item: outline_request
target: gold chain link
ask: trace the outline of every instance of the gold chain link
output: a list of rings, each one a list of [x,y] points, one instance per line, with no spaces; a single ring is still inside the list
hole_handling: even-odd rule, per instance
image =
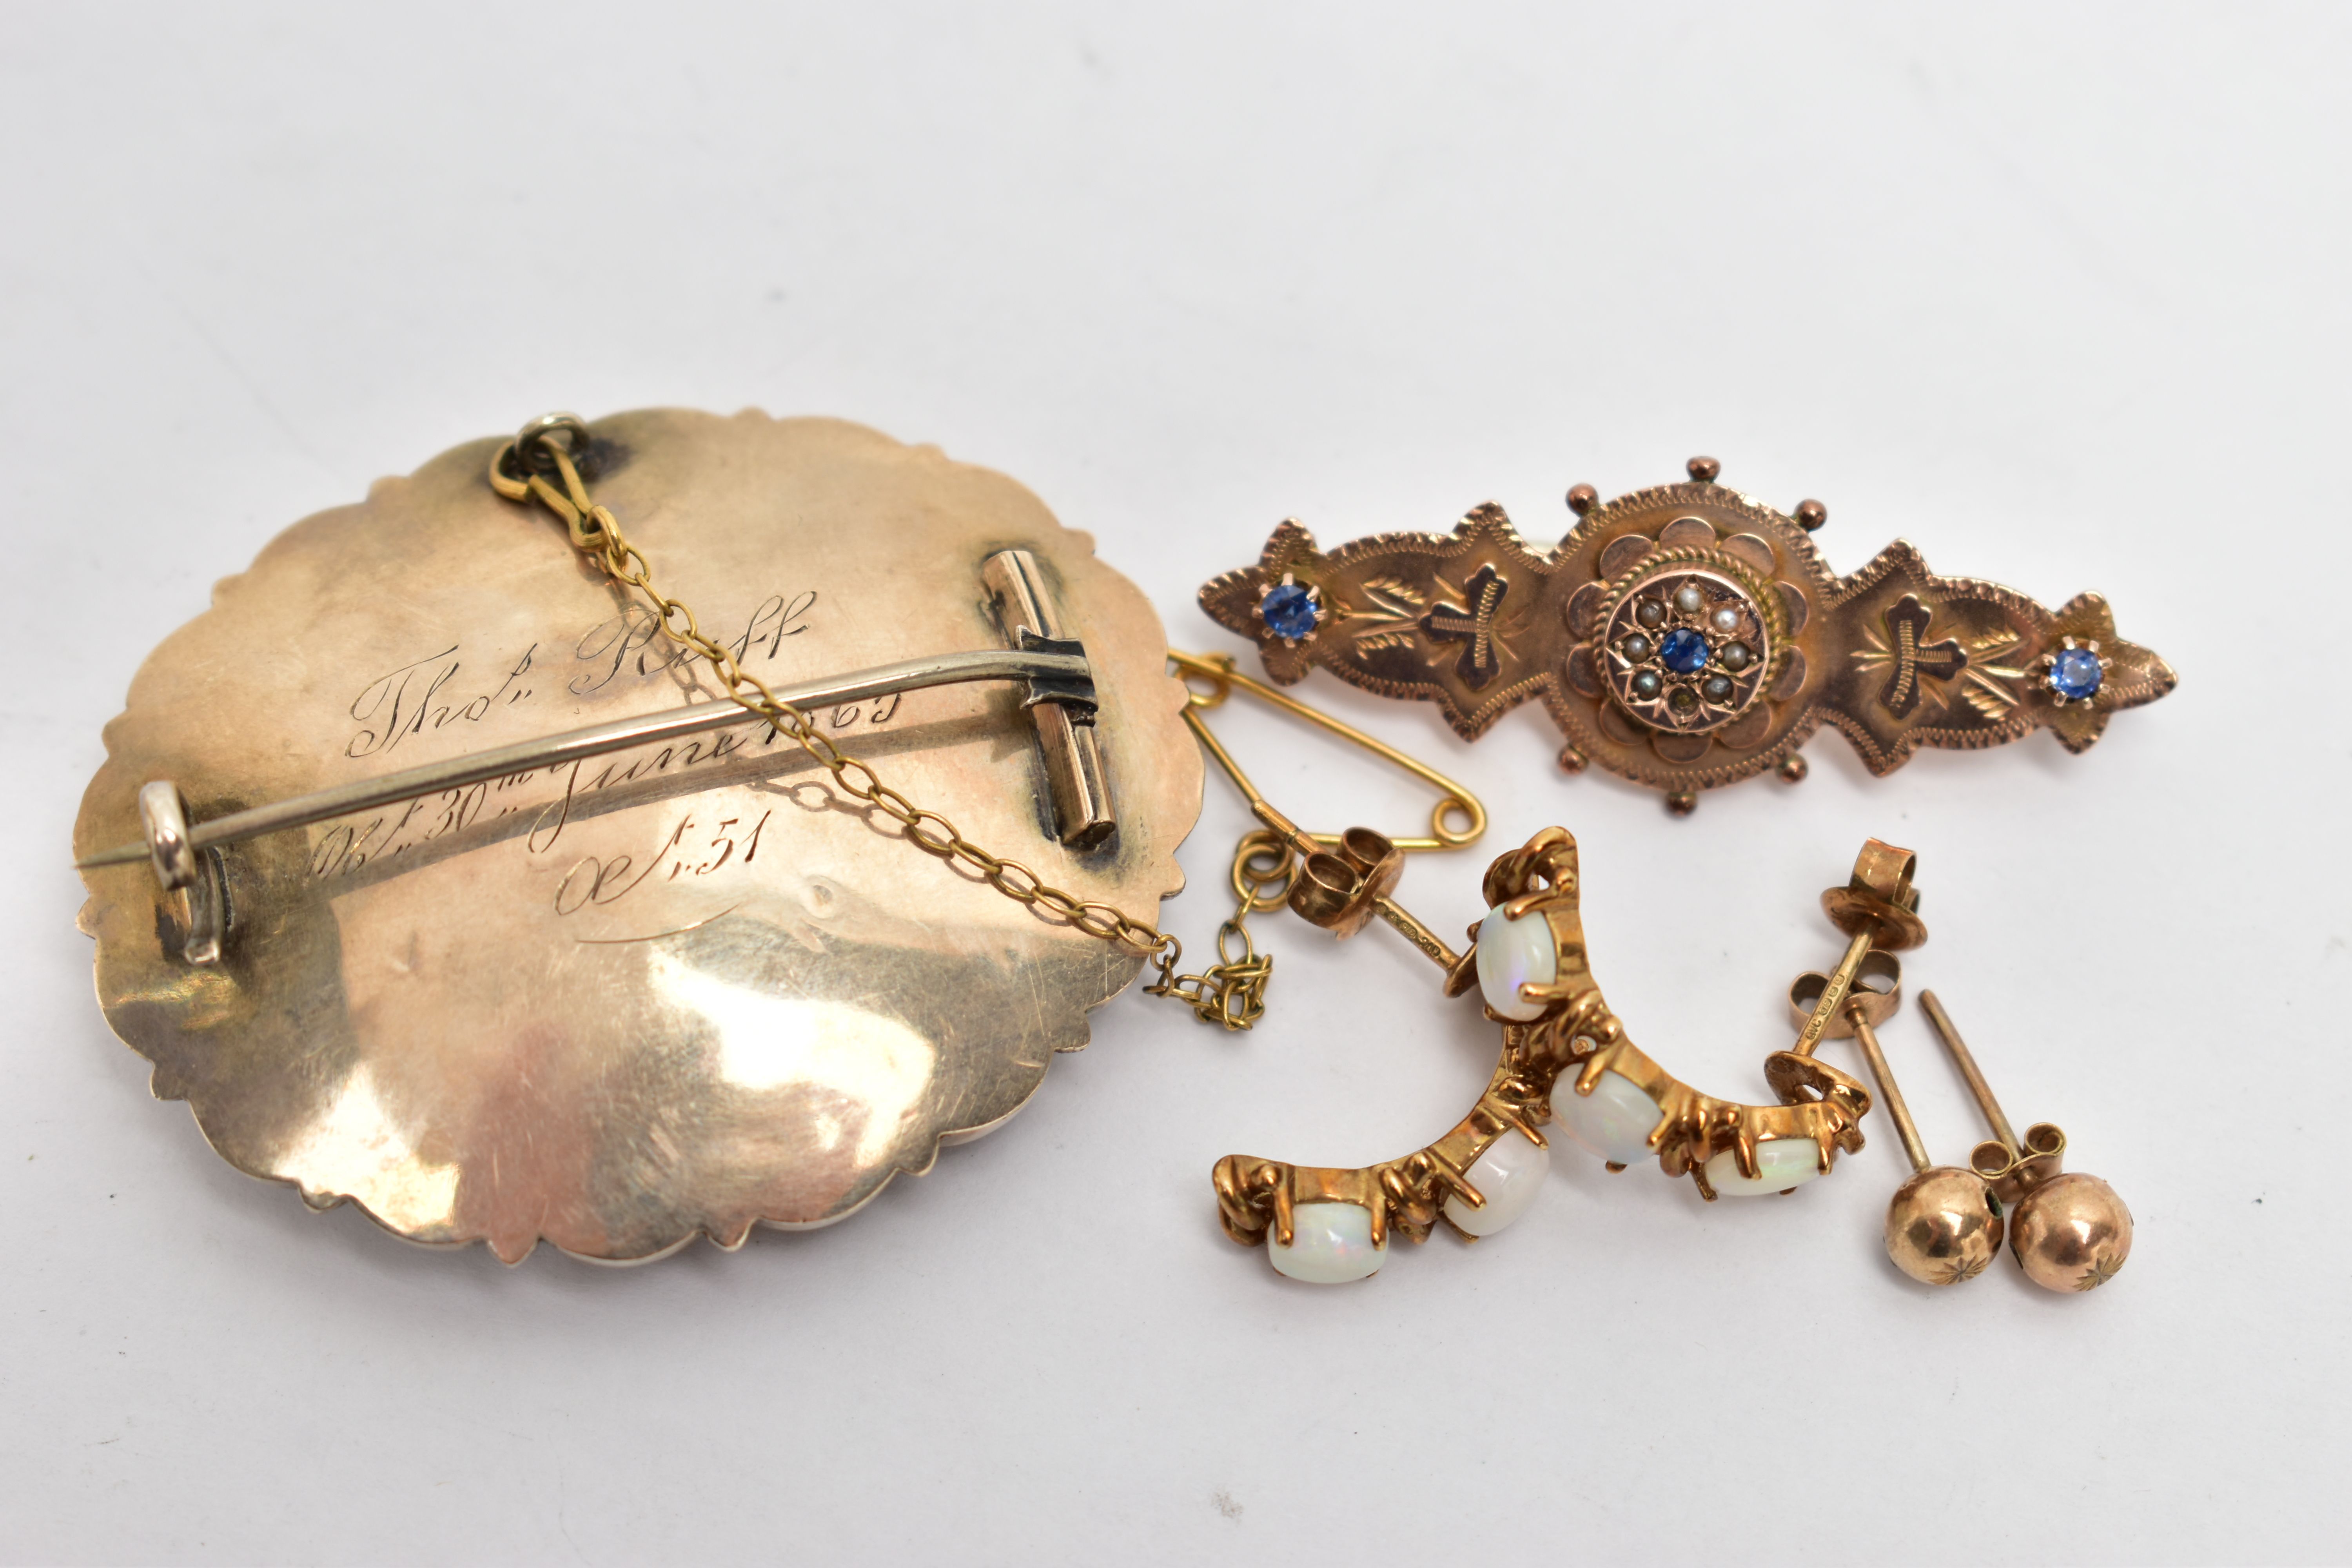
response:
[[[1221,924],[1216,940],[1219,963],[1202,974],[1171,977],[1164,968],[1160,984],[1146,988],[1150,994],[1169,996],[1191,1005],[1199,1019],[1234,1031],[1250,1029],[1265,1014],[1264,997],[1274,958],[1257,952],[1245,923],[1250,913],[1271,911],[1283,904],[1297,864],[1294,851],[1273,833],[1261,829],[1246,834],[1237,844],[1230,877],[1237,900],[1234,914]],[[1242,944],[1239,957],[1228,951],[1234,941]]]
[[[1244,958],[1214,965],[1205,974],[1176,975],[1182,948],[1180,940],[1104,902],[1080,900],[1019,862],[999,857],[970,840],[943,814],[916,805],[888,785],[865,763],[840,751],[803,713],[744,668],[734,653],[701,632],[691,608],[655,588],[648,559],[626,539],[611,511],[592,500],[572,456],[572,445],[589,441],[585,425],[571,416],[550,416],[535,422],[493,457],[489,479],[499,495],[523,502],[535,499],[565,523],[573,547],[596,559],[610,578],[642,594],[654,608],[662,635],[706,660],[731,700],[795,743],[829,772],[835,789],[897,821],[908,841],[929,855],[969,867],[994,889],[1018,904],[1042,909],[1089,936],[1125,946],[1157,964],[1160,977],[1146,992],[1186,1001],[1203,1020],[1221,1022],[1229,1029],[1247,1028],[1263,1012],[1263,992],[1272,960],[1256,955],[1241,921],[1254,906],[1251,892],[1218,936],[1222,960],[1229,931],[1241,937]],[[562,483],[560,491],[538,468],[543,454]]]

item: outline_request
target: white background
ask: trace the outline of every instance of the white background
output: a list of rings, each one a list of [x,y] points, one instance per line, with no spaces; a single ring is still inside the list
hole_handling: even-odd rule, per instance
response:
[[[17,669],[0,701],[7,1016],[0,1078],[0,1554],[12,1562],[2286,1562],[2344,1559],[2347,1300],[2341,1175],[2347,985],[2347,14],[2325,7],[1538,7],[1435,20],[1401,7],[54,7],[10,4],[0,20],[0,519]],[[1916,847],[1934,941],[1908,966],[1950,1005],[2018,1121],[2054,1120],[2134,1207],[2138,1248],[2113,1287],[2062,1300],[1997,1270],[1941,1294],[1895,1275],[1877,1233],[1903,1161],[1890,1131],[1793,1199],[1710,1205],[1648,1168],[1613,1178],[1566,1151],[1537,1210],[1475,1252],[1443,1235],[1359,1288],[1297,1288],[1218,1233],[1207,1173],[1226,1152],[1353,1164],[1412,1148],[1456,1118],[1491,1067],[1495,1038],[1382,932],[1343,947],[1285,917],[1267,1024],[1232,1038],[1130,994],[1008,1131],[895,1186],[848,1225],[626,1270],[422,1252],[222,1164],[93,1006],[68,831],[110,716],[142,655],[286,523],[538,411],[675,405],[844,415],[1018,476],[1153,595],[1178,645],[1232,647],[1191,599],[1294,513],[1329,543],[1501,501],[1538,542],[1566,529],[1565,487],[1640,488],[1710,452],[1737,489],[1831,506],[1822,548],[1849,572],[1894,537],[2052,603],[2096,587],[2182,681],[2077,759],[2043,734],[1991,754],[1930,753],[1877,782],[1826,731],[1801,787],[1751,782],[1673,823],[1650,795],[1552,768],[1557,734],[1532,708],[1465,748],[1432,714],[1313,679],[1302,691],[1464,773],[1495,808],[1486,847],[1412,869],[1406,901],[1459,931],[1486,857],[1558,820],[1583,841],[1588,927],[1611,1001],[1671,1070],[1717,1092],[1759,1098],[1788,979],[1837,951],[1814,901],[1871,833]],[[1405,827],[1418,798],[1266,720],[1235,715],[1230,739],[1297,816]],[[1936,1152],[1960,1159],[1979,1129],[1915,1012],[1886,1036]],[[1240,812],[1215,780],[1170,921],[1198,944]]]

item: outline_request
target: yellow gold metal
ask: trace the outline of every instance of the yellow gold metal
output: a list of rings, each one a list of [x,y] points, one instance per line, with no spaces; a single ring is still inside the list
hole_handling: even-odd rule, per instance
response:
[[[1581,923],[1579,858],[1573,835],[1554,826],[1490,864],[1481,889],[1487,905],[1508,920],[1540,913],[1551,935],[1556,972],[1553,983],[1521,984],[1521,999],[1546,1005],[1544,1016],[1525,1023],[1486,1015],[1503,1026],[1498,1066],[1469,1115],[1436,1141],[1398,1159],[1354,1169],[1300,1166],[1261,1157],[1228,1155],[1212,1172],[1223,1228],[1239,1244],[1291,1246],[1293,1212],[1298,1204],[1340,1202],[1370,1210],[1371,1245],[1381,1247],[1391,1231],[1424,1242],[1453,1196],[1476,1210],[1486,1201],[1465,1174],[1504,1134],[1516,1131],[1538,1145],[1560,1092],[1591,1093],[1604,1072],[1619,1073],[1650,1096],[1661,1111],[1648,1142],[1670,1176],[1689,1173],[1704,1198],[1716,1198],[1704,1167],[1717,1153],[1730,1150],[1740,1174],[1752,1180],[1761,1172],[1754,1151],[1763,1142],[1797,1138],[1815,1145],[1822,1172],[1830,1170],[1837,1151],[1859,1152],[1871,1098],[1859,1081],[1812,1058],[1782,1051],[1768,1060],[1768,1074],[1783,1103],[1763,1107],[1715,1100],[1676,1080],[1629,1041],[1591,976]],[[1393,887],[1397,853],[1376,834],[1354,828],[1341,837],[1341,869],[1328,893],[1302,908],[1296,889],[1289,900],[1295,911],[1343,935],[1363,924],[1369,904]],[[1850,886],[1883,902],[1907,894],[1912,856],[1873,841],[1864,848]],[[1460,995],[1475,985],[1474,925],[1471,952],[1457,955],[1430,938],[1446,972],[1445,994]],[[1853,997],[1849,1016],[1871,1020],[1881,992]],[[1880,973],[1864,968],[1868,952],[1854,957],[1847,978]]]
[[[1303,918],[1346,938],[1377,915],[1399,931],[1420,951],[1450,971],[1464,961],[1388,895],[1401,875],[1406,849],[1451,849],[1474,841],[1485,832],[1487,814],[1479,800],[1463,785],[1382,742],[1234,670],[1226,656],[1196,656],[1171,650],[1167,658],[1186,675],[1209,681],[1208,690],[1192,690],[1182,716],[1204,752],[1228,775],[1265,827],[1244,837],[1237,847],[1231,878],[1238,900],[1235,912],[1218,931],[1219,963],[1200,974],[1176,975],[1172,957],[1161,960],[1160,977],[1146,992],[1187,1002],[1202,1020],[1244,1030],[1261,1016],[1273,959],[1257,953],[1244,926],[1247,916],[1286,902]],[[1428,838],[1395,840],[1358,826],[1339,834],[1309,834],[1271,804],[1207,725],[1203,713],[1221,705],[1236,687],[1284,711],[1320,726],[1438,788],[1441,794]],[[1241,943],[1240,958],[1227,952],[1231,942]],[[1465,826],[1449,826],[1449,815],[1458,815]]]
[[[100,1001],[117,1033],[153,1063],[157,1095],[186,1100],[223,1157],[324,1207],[352,1200],[401,1236],[436,1245],[483,1240],[510,1261],[542,1239],[602,1261],[655,1258],[702,1233],[731,1248],[757,1224],[826,1225],[1023,1106],[1055,1053],[1086,1044],[1088,1013],[1174,947],[1152,924],[1199,805],[1202,765],[1150,602],[1012,480],[836,421],[648,411],[468,445],[287,531],[141,669],[75,827],[79,860],[135,842],[132,860],[85,869]],[[761,699],[828,671],[883,668],[1009,642],[984,563],[1025,550],[1060,623],[1027,629],[1082,636],[1114,833],[1091,849],[1064,839],[1035,702],[1080,707],[1053,653],[1034,654],[1031,707],[1005,686],[942,685],[798,709]],[[754,700],[730,722],[209,847],[204,829],[247,810],[611,723],[650,722],[739,692]],[[158,882],[138,812],[142,785],[168,779],[186,799],[183,889]],[[227,938],[206,963],[204,904]],[[954,802],[959,828],[909,801]],[[585,553],[557,547],[542,508]]]
[[[1267,684],[1238,672],[1230,655],[1195,655],[1171,649],[1167,658],[1185,674],[1210,681],[1208,692],[1194,691],[1187,714],[1197,734],[1255,807],[1264,801],[1194,715],[1223,704],[1235,688],[1285,712],[1332,732],[1426,783],[1440,792],[1441,799],[1433,809],[1430,837],[1391,837],[1390,844],[1399,850],[1416,851],[1462,847],[1477,841],[1485,833],[1488,819],[1484,806],[1467,788],[1402,752]],[[1339,835],[1314,835],[1319,844],[1337,845]],[[1448,816],[1458,814],[1463,826],[1450,826]]]
[[[1792,1051],[1799,1056],[1809,1056],[1816,1049],[1831,1021],[1841,1013],[1856,971],[1872,948],[1872,937],[1866,932],[1854,935],[1835,970],[1826,978],[1814,1009],[1803,1020]]]
[[[1541,1147],[1541,1093],[1524,1061],[1515,1059],[1507,1047],[1491,1079],[1468,1115],[1433,1143],[1398,1159],[1355,1169],[1318,1168],[1235,1155],[1219,1160],[1213,1173],[1222,1225],[1232,1239],[1247,1246],[1263,1245],[1271,1227],[1279,1245],[1291,1246],[1290,1211],[1297,1204],[1335,1201],[1355,1204],[1370,1211],[1370,1243],[1384,1246],[1392,1228],[1417,1243],[1425,1241],[1443,1214],[1445,1198],[1457,1194],[1475,1209],[1487,1200],[1462,1174],[1505,1133],[1517,1131]]]
[[[1172,997],[1192,1006],[1197,1017],[1234,1032],[1250,1029],[1265,1014],[1265,992],[1270,979],[1273,957],[1258,952],[1245,925],[1248,916],[1280,906],[1281,894],[1265,895],[1266,887],[1286,888],[1295,867],[1284,843],[1267,832],[1248,833],[1237,843],[1229,879],[1237,899],[1234,913],[1220,925],[1214,943],[1219,961],[1201,974],[1173,975],[1164,964],[1159,980],[1145,988],[1147,994]]]
[[[1971,1152],[1970,1169],[2013,1211],[2009,1223],[2010,1251],[2032,1282],[2054,1291],[2088,1291],[2112,1279],[2127,1260],[2133,1245],[2134,1225],[2128,1208],[2107,1183],[2093,1175],[2062,1171],[2067,1141],[2061,1128],[2047,1122],[2031,1125],[2020,1142],[1946,1010],[1932,992],[1922,991],[1919,1001],[1997,1136]]]
[[[1858,859],[1849,885],[1826,890],[1822,896],[1824,911],[1852,939],[1841,962],[1830,976],[1790,1051],[1799,1058],[1811,1055],[1831,1022],[1843,1013],[1848,990],[1866,956],[1873,951],[1901,951],[1925,942],[1927,931],[1916,914],[1919,893],[1912,886],[1916,855],[1871,838]]]
[[[1816,1145],[1820,1172],[1831,1171],[1837,1150],[1856,1152],[1864,1145],[1860,1125],[1873,1102],[1859,1081],[1807,1054],[1784,1050],[1767,1058],[1764,1070],[1781,1104],[1763,1107],[1717,1100],[1680,1082],[1623,1037],[1621,1023],[1606,1007],[1586,960],[1573,872],[1573,842],[1559,829],[1566,843],[1569,889],[1545,902],[1559,953],[1559,977],[1550,987],[1524,987],[1523,994],[1556,1004],[1555,1010],[1538,1021],[1506,1026],[1534,1037],[1533,1050],[1562,1069],[1576,1067],[1571,1090],[1589,1095],[1607,1071],[1625,1077],[1660,1106],[1661,1119],[1648,1140],[1667,1175],[1689,1174],[1705,1198],[1717,1197],[1704,1167],[1714,1155],[1729,1150],[1739,1174],[1751,1180],[1760,1173],[1754,1149],[1764,1141],[1801,1138]],[[1854,881],[1893,888],[1889,874],[1899,872],[1906,892],[1912,857],[1872,839],[1856,863]],[[1515,879],[1490,872],[1486,892],[1497,905],[1516,890]],[[1863,961],[1849,951],[1848,984]]]

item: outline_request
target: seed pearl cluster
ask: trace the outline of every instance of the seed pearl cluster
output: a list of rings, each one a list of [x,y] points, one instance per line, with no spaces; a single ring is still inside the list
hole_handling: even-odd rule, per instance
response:
[[[1655,668],[1636,668],[1627,679],[1627,689],[1636,701],[1655,701],[1663,696],[1677,717],[1687,718],[1697,712],[1702,702],[1721,706],[1732,702],[1738,687],[1733,678],[1754,664],[1756,651],[1737,637],[1744,619],[1739,605],[1725,603],[1707,612],[1705,591],[1696,583],[1683,583],[1668,599],[1647,595],[1636,601],[1633,616],[1636,627],[1618,639],[1614,650],[1630,665],[1640,667],[1658,658],[1678,674],[1695,674],[1714,665],[1696,684],[1669,690],[1664,674]],[[1713,639],[1689,627],[1667,627],[1676,612],[1685,618],[1705,616],[1704,626],[1714,634]]]

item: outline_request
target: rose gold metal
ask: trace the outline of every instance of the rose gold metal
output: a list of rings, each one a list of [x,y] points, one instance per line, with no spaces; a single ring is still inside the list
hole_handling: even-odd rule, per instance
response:
[[[1580,518],[1588,514],[1599,502],[1597,489],[1589,484],[1579,483],[1569,489],[1566,496],[1566,504],[1574,514]]]
[[[1918,1001],[1962,1076],[1965,1083],[1992,1129],[2006,1163],[2016,1160],[2020,1143],[2011,1126],[1962,1037],[1933,991],[1922,991]]]
[[[1288,686],[1318,666],[1377,694],[1433,701],[1460,735],[1474,740],[1513,707],[1540,699],[1579,758],[1663,794],[1680,815],[1704,792],[1784,766],[1825,722],[1839,729],[1877,775],[1894,771],[1921,746],[1980,750],[2047,728],[2073,752],[2095,743],[2113,713],[2158,700],[2177,684],[2172,668],[2147,648],[2119,639],[2106,601],[2087,593],[2053,610],[1989,581],[1936,575],[1911,545],[1898,541],[1853,574],[1833,574],[1811,537],[1827,510],[1808,500],[1791,516],[1719,484],[1711,459],[1693,459],[1691,481],[1639,490],[1591,507],[1553,549],[1529,545],[1492,502],[1473,509],[1450,533],[1401,532],[1360,539],[1325,552],[1295,520],[1276,527],[1256,565],[1215,578],[1199,593],[1210,617],[1256,642],[1269,678]],[[1720,667],[1711,630],[1708,666],[1685,672],[1626,654],[1620,616],[1690,577],[1705,584],[1706,616],[1726,608],[1765,643],[1739,670]],[[1273,634],[1258,610],[1265,592],[1286,580],[1312,590],[1319,613],[1315,638],[1292,641]],[[2096,648],[2104,677],[2093,697],[2062,701],[2047,678],[2050,657],[2070,639]],[[1704,688],[1717,675],[1735,688],[1717,701]]]
[[[2129,1258],[2133,1234],[2132,1215],[2119,1196],[2104,1180],[2077,1172],[2053,1175],[2019,1202],[2011,1226],[2011,1250],[2030,1280],[2044,1289],[2063,1292],[2086,1292],[2112,1279]]]
[[[1970,1155],[1970,1168],[2000,1199],[2013,1206],[2009,1226],[2011,1252],[2032,1282],[2055,1291],[2087,1291],[2107,1282],[2120,1271],[2131,1251],[2134,1230],[2131,1214],[2113,1187],[2095,1176],[2062,1171],[2067,1139],[2053,1123],[2035,1123],[2018,1140],[1968,1047],[1933,992],[1921,992],[1921,1004],[1997,1137],[1979,1144]]]
[[[2000,1250],[2006,1226],[1998,1203],[1986,1184],[1973,1172],[1957,1167],[1922,1164],[1897,1189],[1890,1200],[1883,1231],[1884,1245],[1891,1261],[1906,1276],[1927,1286],[1945,1287],[1970,1280],[1982,1273]]]
[[[2004,1233],[2000,1207],[1984,1180],[1967,1169],[1933,1165],[1877,1037],[1875,1029],[1899,1008],[1901,986],[1899,959],[1874,952],[1843,1005],[1839,1022],[1827,1031],[1830,1037],[1853,1037],[1878,1088],[1878,1099],[1893,1119],[1914,1173],[1902,1184],[1890,1202],[1882,1235],[1891,1262],[1912,1279],[1931,1286],[1948,1286],[1977,1277],[1996,1255]],[[1790,999],[1792,1016],[1810,1019],[1829,977],[1809,973],[1792,984]],[[1877,985],[1864,985],[1861,979],[1876,979]]]
[[[1267,801],[1198,717],[1189,709],[1185,716],[1203,747],[1236,784],[1275,841],[1296,858],[1285,902],[1303,919],[1343,939],[1354,935],[1377,915],[1400,931],[1419,951],[1449,973],[1463,962],[1441,939],[1389,897],[1402,873],[1404,847],[1371,828],[1352,827],[1335,837],[1308,834]],[[1452,793],[1446,805],[1466,801],[1483,825],[1484,810],[1458,785],[1440,780]],[[1446,805],[1440,805],[1437,819],[1441,826]]]
[[[1790,633],[1786,608],[1751,575],[1736,568],[1713,569],[1668,562],[1616,589],[1598,613],[1601,629],[1596,645],[1603,683],[1615,701],[1638,721],[1661,731],[1701,735],[1734,723],[1758,701],[1775,672],[1775,657]],[[1660,676],[1657,650],[1660,639],[1672,632],[1714,629],[1741,658],[1738,673],[1718,672],[1705,679]],[[1638,689],[1643,680],[1654,683],[1647,693]],[[1727,689],[1720,693],[1707,689],[1718,681]]]
[[[731,1248],[758,1223],[806,1227],[837,1221],[949,1144],[999,1126],[1035,1092],[1053,1054],[1087,1042],[1087,1012],[1136,978],[1143,954],[1040,915],[937,862],[817,784],[824,770],[748,714],[736,725],[197,852],[190,888],[163,889],[145,861],[85,870],[100,1000],[116,1031],[155,1064],[154,1092],[188,1101],[215,1148],[243,1171],[296,1186],[314,1207],[356,1201],[388,1229],[431,1245],[482,1240],[511,1262],[542,1239],[601,1261],[655,1258],[702,1234]],[[1056,838],[1050,762],[1015,686],[950,685],[812,710],[825,734],[1060,886],[1146,921],[1181,882],[1173,854],[1198,813],[1202,767],[1150,603],[1015,482],[839,421],[651,410],[566,428],[605,504],[761,679],[793,679],[1003,643],[982,573],[996,552],[1027,550],[1035,570],[1011,620],[1082,635],[1095,682],[1100,786],[1118,829],[1093,849]],[[200,819],[600,722],[660,715],[720,693],[542,516],[503,500],[482,478],[500,441],[482,441],[288,531],[142,668],[75,827],[79,857],[136,836],[139,785],[172,779]],[[218,962],[197,964],[187,907],[213,862],[232,916]]]

